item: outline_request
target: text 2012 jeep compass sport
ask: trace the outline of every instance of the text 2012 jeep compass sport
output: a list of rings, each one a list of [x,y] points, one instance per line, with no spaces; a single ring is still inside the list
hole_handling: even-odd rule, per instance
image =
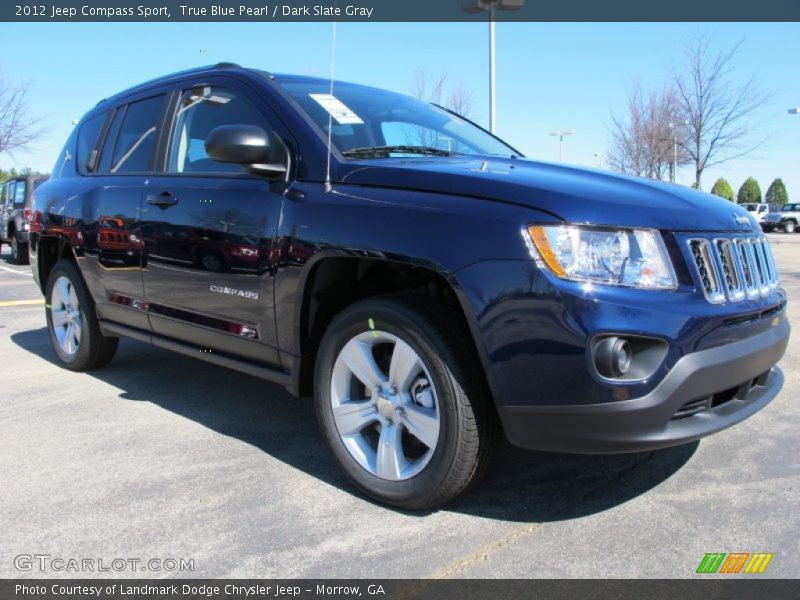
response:
[[[346,474],[361,490],[382,501],[409,509],[437,506],[463,491],[485,464],[499,426],[513,443],[526,448],[593,453],[638,451],[685,443],[733,425],[764,407],[780,390],[783,375],[775,365],[784,353],[789,333],[785,304],[769,245],[747,212],[722,199],[683,187],[526,160],[501,140],[445,109],[382,90],[320,79],[276,75],[224,63],[151,81],[102,101],[81,120],[61,153],[50,180],[35,192],[31,229],[33,272],[46,296],[47,321],[54,350],[67,369],[99,368],[113,357],[119,336],[128,336],[280,383],[299,395],[314,395],[322,434]]]

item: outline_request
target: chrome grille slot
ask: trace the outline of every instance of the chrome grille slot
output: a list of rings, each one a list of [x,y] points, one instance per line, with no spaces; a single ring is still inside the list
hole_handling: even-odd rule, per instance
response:
[[[711,240],[700,238],[689,239],[688,244],[704,295],[709,302],[719,304],[727,301],[736,302],[768,296],[779,284],[778,274],[768,241],[762,237],[730,237]]]
[[[735,302],[739,302],[745,299],[744,282],[744,275],[736,255],[736,249],[732,241],[728,239],[719,239],[715,241],[718,256],[719,256],[727,294],[731,301]]]
[[[759,286],[759,291],[762,296],[767,296],[769,292],[767,271],[765,267],[765,261],[762,255],[761,248],[761,244],[756,240],[750,240],[750,243],[756,266],[755,270]]]
[[[714,303],[722,303],[725,299],[721,284],[721,279],[716,262],[713,257],[711,244],[706,239],[695,239],[688,241],[700,279],[704,293],[709,302]]]
[[[746,294],[748,299],[754,299],[759,297],[759,291],[754,271],[754,262],[752,256],[751,247],[748,240],[741,238],[734,241],[738,250],[738,255],[745,277],[745,286]]]
[[[768,292],[776,288],[778,280],[777,274],[771,252],[769,244],[765,239],[759,239],[754,242],[757,246],[758,250],[763,261],[763,271],[765,275],[765,281]]]

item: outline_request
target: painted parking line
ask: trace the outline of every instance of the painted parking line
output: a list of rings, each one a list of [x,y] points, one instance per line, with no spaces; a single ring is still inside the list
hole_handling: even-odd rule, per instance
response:
[[[20,300],[6,301],[0,301],[0,307],[9,307],[31,305],[40,305],[44,304],[44,297],[39,299]]]
[[[5,266],[1,265],[0,266],[0,270],[2,270],[11,273],[24,276],[32,277],[32,273],[28,272],[21,271],[15,270]]]

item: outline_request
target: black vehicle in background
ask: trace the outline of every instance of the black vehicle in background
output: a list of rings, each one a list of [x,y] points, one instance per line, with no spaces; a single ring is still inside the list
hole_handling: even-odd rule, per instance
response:
[[[12,252],[12,261],[16,264],[29,264],[28,251],[30,211],[33,191],[49,177],[45,175],[31,174],[12,178],[2,184],[2,190],[0,194],[0,247],[4,244],[10,244]]]

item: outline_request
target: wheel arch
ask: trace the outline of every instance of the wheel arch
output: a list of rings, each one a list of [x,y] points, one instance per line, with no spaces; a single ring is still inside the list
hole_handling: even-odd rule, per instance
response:
[[[44,294],[46,288],[48,277],[54,266],[62,259],[72,261],[78,268],[78,272],[81,272],[73,249],[69,241],[61,236],[53,235],[39,236],[39,238],[36,244],[36,259],[34,269],[35,269],[40,289]]]
[[[356,256],[339,252],[319,253],[307,266],[299,282],[297,297],[301,299],[296,308],[293,327],[294,335],[294,348],[292,354],[292,392],[300,396],[312,394],[313,388],[313,375],[317,349],[326,329],[336,314],[354,302],[367,298],[390,294],[410,294],[426,296],[451,308],[454,320],[464,333],[483,368],[483,378],[486,382],[486,358],[482,347],[476,343],[477,323],[455,278],[440,266],[430,263],[402,261],[379,257]]]

